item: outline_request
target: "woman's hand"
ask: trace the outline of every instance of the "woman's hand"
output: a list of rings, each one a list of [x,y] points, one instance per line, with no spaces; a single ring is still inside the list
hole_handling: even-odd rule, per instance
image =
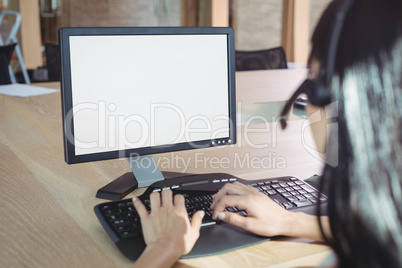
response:
[[[145,207],[139,199],[133,199],[134,206],[140,216],[143,235],[147,248],[157,248],[161,250],[173,250],[178,259],[181,256],[190,252],[199,236],[200,227],[204,213],[203,211],[199,211],[193,215],[191,223],[189,220],[185,205],[185,201],[183,195],[175,195],[173,199],[171,190],[163,190],[161,194],[156,192],[150,194],[151,213],[148,213]]]
[[[267,196],[259,192],[251,186],[242,184],[238,182],[225,184],[224,186],[214,197],[211,207],[214,211],[213,217],[214,219],[218,218],[223,221],[247,230],[259,235],[270,236],[282,235],[286,234],[290,224],[292,224],[292,218],[294,213],[288,211],[279,206]],[[248,215],[247,217],[241,216],[234,213],[224,211],[226,207],[237,207],[246,210]]]

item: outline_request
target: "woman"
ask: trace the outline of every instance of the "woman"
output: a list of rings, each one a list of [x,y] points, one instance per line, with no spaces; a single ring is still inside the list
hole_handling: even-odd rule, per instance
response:
[[[328,193],[328,216],[311,216],[301,213],[292,213],[281,208],[268,198],[248,186],[238,183],[226,184],[213,200],[214,217],[243,228],[260,235],[270,236],[281,235],[298,236],[327,242],[333,249],[337,258],[337,267],[402,267],[402,136],[400,131],[402,122],[402,0],[354,0],[345,17],[339,40],[333,75],[327,88],[332,101],[338,101],[338,144],[333,144],[329,139],[327,156],[339,156],[338,165],[334,167],[327,165],[324,170],[321,186],[321,191]],[[202,213],[200,212],[189,222],[186,216],[183,201],[177,195],[172,205],[171,191],[163,191],[162,196],[163,207],[159,207],[160,201],[154,194],[156,212],[148,215],[138,200],[133,203],[139,211],[148,247],[156,244],[157,238],[149,239],[155,232],[165,239],[173,231],[179,232],[179,236],[169,242],[171,246],[178,249],[173,256],[165,256],[172,265],[181,254],[186,254],[193,246],[198,236]],[[338,10],[344,0],[334,0],[328,7],[319,22],[312,38],[312,49],[310,60],[313,75],[317,76],[321,72],[325,73],[329,45]],[[237,206],[247,210],[248,217],[243,217],[224,211],[225,206]],[[177,216],[165,215],[164,211],[173,207]],[[139,261],[146,260],[148,248]],[[182,222],[179,228],[170,222]]]

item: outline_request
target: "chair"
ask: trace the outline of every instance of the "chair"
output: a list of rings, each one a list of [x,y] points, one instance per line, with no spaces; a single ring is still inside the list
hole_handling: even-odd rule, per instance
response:
[[[9,66],[11,59],[13,53],[16,46],[16,44],[11,44],[4,46],[0,46],[0,85],[11,84],[12,82],[10,77]]]
[[[2,22],[5,15],[14,16],[15,16],[15,22],[13,26],[11,28],[6,41],[3,41],[2,37],[0,35],[0,46],[7,45],[12,43],[16,43],[15,50],[21,70],[22,73],[24,77],[25,82],[28,84],[30,83],[30,79],[27,70],[26,70],[24,62],[20,48],[18,44],[17,35],[21,22],[21,16],[18,12],[12,11],[2,11],[0,14],[0,26]],[[17,82],[14,73],[10,65],[9,67],[10,78],[13,84]]]
[[[46,61],[46,65],[48,72],[48,81],[60,81],[60,75],[61,63],[59,45],[57,44],[50,43],[46,43],[44,44],[45,48]]]
[[[270,49],[254,51],[235,51],[236,63],[236,71],[264,70],[269,69],[288,69],[287,64],[286,55],[283,47],[276,47]]]

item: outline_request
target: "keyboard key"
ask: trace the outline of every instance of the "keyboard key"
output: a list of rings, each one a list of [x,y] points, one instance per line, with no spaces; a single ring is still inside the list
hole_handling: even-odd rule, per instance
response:
[[[267,191],[271,189],[273,189],[269,186],[262,186],[261,189],[265,190],[263,191]]]
[[[297,206],[295,207],[302,207],[310,205],[312,205],[312,202],[310,200],[306,199],[302,200],[293,201],[293,204]]]
[[[311,187],[310,187],[305,184],[300,186],[306,191],[310,193],[316,192],[316,190]]]
[[[307,199],[311,199],[314,197],[310,194],[304,194],[304,195]]]
[[[241,216],[247,216],[247,213],[243,210],[241,211],[234,212],[237,214]]]
[[[232,207],[228,207],[227,206],[226,211],[231,212],[235,212],[238,210],[236,208]]]
[[[112,221],[116,220],[116,215],[111,215],[110,217],[109,215],[109,220]]]
[[[272,200],[278,204],[282,204],[281,203],[279,200],[275,199]]]
[[[127,230],[120,232],[119,233],[122,238],[126,238],[135,236],[139,234],[140,234],[141,230],[139,229],[135,230],[137,229],[129,229],[131,230]]]
[[[114,214],[114,211],[111,209],[107,209],[105,210],[104,211],[105,215],[108,216]]]
[[[126,224],[127,222],[127,220],[123,218],[119,218],[121,219],[117,219],[113,221],[114,226],[115,225]]]
[[[274,190],[268,190],[270,191],[266,191],[266,193],[270,196],[275,195],[278,193]]]
[[[115,228],[118,232],[127,231],[131,229],[131,225],[127,224],[125,225],[120,225],[115,227]]]
[[[286,199],[292,202],[299,199],[297,199],[297,198],[293,196],[288,196],[290,197],[286,197]]]
[[[283,205],[285,209],[289,209],[293,207],[293,205],[289,202],[285,202],[281,204]]]

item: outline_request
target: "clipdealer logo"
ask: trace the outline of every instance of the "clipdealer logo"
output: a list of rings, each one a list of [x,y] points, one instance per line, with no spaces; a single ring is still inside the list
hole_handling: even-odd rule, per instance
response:
[[[135,154],[131,155],[130,160],[135,166],[137,168],[149,168],[155,165],[155,169],[159,168],[165,170],[174,169],[186,173],[190,168],[199,169],[205,169],[209,170],[214,169],[218,169],[222,170],[229,169],[286,169],[287,166],[285,157],[281,156],[274,152],[269,152],[263,156],[253,156],[249,153],[241,154],[236,152],[233,157],[221,157],[211,156],[201,152],[197,152],[192,156],[183,157],[173,152],[157,158],[155,163],[151,163],[148,158],[142,158]],[[154,173],[157,170],[153,170]]]

